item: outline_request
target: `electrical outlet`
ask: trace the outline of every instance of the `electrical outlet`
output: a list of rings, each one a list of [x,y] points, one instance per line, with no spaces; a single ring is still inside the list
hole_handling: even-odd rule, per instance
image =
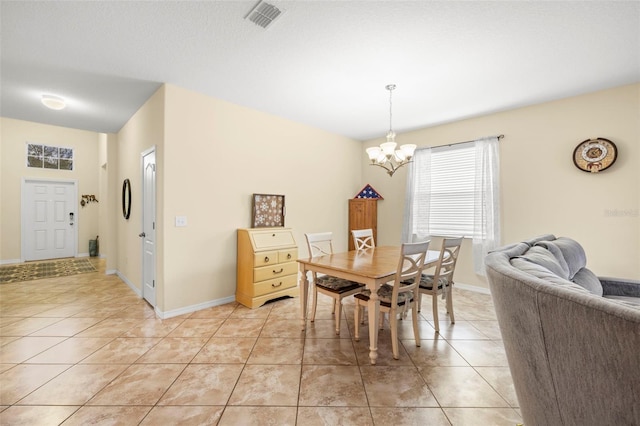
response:
[[[185,216],[176,216],[175,219],[175,226],[178,227],[186,227],[187,225],[187,217]]]

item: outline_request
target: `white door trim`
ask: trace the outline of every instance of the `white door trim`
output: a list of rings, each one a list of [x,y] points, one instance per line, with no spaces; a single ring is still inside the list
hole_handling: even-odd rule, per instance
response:
[[[40,182],[49,184],[60,183],[72,185],[72,194],[73,198],[72,202],[74,206],[78,206],[78,183],[77,179],[62,179],[46,178],[22,177],[21,184],[21,209],[20,213],[21,233],[21,262],[25,262],[26,257],[26,248],[27,230],[24,221],[26,210],[29,206],[26,205],[26,198],[25,193],[27,183],[34,182]],[[73,253],[74,257],[78,257],[79,222],[80,223],[78,211],[74,207],[75,237],[72,242],[73,244]]]

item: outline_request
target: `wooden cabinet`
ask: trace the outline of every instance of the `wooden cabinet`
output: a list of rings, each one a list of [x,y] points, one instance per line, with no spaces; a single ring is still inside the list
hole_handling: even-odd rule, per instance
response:
[[[377,199],[364,198],[349,199],[348,242],[349,250],[355,250],[353,239],[351,234],[351,230],[372,228],[375,243],[378,244],[377,233]]]
[[[292,230],[288,228],[252,228],[248,229],[238,229],[237,239],[237,278],[236,301],[250,308],[255,308],[261,306],[267,301],[285,296],[296,296],[300,293],[297,286],[298,266],[296,261],[298,257],[298,248],[294,239]]]

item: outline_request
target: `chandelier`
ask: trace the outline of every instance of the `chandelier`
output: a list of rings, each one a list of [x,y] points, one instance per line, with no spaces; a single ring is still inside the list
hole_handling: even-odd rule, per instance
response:
[[[390,120],[389,131],[386,136],[387,141],[378,147],[372,147],[365,149],[368,155],[372,165],[384,168],[391,177],[397,169],[411,162],[416,146],[415,144],[405,144],[396,149],[397,144],[394,139],[396,135],[392,128],[392,91],[396,88],[396,84],[390,84],[385,87],[389,92],[389,110]]]

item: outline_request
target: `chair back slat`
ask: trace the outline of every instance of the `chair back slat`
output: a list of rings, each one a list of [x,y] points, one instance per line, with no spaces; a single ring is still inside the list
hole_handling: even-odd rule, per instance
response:
[[[373,235],[373,229],[361,229],[359,230],[351,230],[354,242],[355,249],[358,250],[370,248],[375,248],[375,243]]]
[[[309,253],[309,256],[314,257],[333,254],[332,239],[332,232],[322,232],[320,233],[306,233],[305,236]]]
[[[442,244],[439,259],[434,272],[434,283],[438,283],[441,278],[446,278],[447,283],[451,283],[455,269],[459,252],[462,244],[463,238],[459,237],[457,238],[444,238]],[[437,289],[437,284],[435,284],[433,289]]]
[[[391,302],[392,306],[396,306],[398,302],[398,294],[409,292],[414,292],[414,298],[418,298],[418,293],[420,278],[425,262],[430,241],[415,243],[403,243],[397,271],[393,286],[392,298]]]

